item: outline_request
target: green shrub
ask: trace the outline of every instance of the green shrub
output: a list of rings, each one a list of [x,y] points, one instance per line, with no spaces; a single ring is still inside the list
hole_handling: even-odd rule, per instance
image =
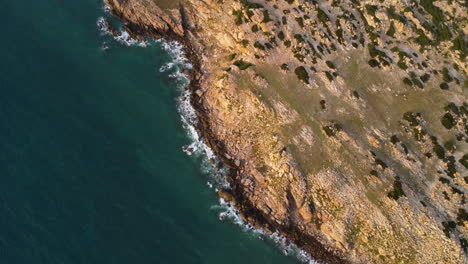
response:
[[[408,121],[408,123],[412,126],[418,126],[419,124],[419,119],[421,115],[418,113],[414,113],[409,111],[404,113],[403,118],[404,120]]]
[[[431,41],[424,33],[421,29],[417,30],[418,36],[417,38],[416,36],[415,42],[421,46],[422,47],[423,47],[431,45],[432,42]]]
[[[460,34],[460,35],[453,39],[452,42],[452,49],[461,51],[460,52],[460,58],[463,59],[466,57],[467,53],[467,48],[464,41],[463,34]]]
[[[294,37],[297,41],[299,43],[300,43],[304,42],[304,40],[301,34],[295,34]]]
[[[464,222],[467,222],[468,220],[468,214],[465,209],[461,208],[458,210],[457,217],[457,221],[458,225],[463,226]]]
[[[419,88],[423,89],[424,87],[424,86],[419,79],[415,78],[412,78],[411,80],[413,84],[417,86]]]
[[[325,126],[322,127],[327,136],[331,137],[336,135],[336,133],[342,130],[342,128],[339,124],[335,123]]]
[[[235,53],[233,53],[229,55],[225,58],[229,61],[235,60],[233,59],[238,55]]]
[[[235,61],[234,64],[236,66],[241,70],[245,70],[250,67],[254,65],[252,63],[246,62],[242,59]]]
[[[440,145],[441,144],[435,143],[433,147],[433,150],[437,157],[442,160],[445,158],[445,152],[444,148]]]
[[[386,56],[385,52],[382,51],[376,48],[377,47],[373,44],[369,43],[368,45],[369,53],[372,58],[375,58],[377,56],[381,56],[386,57]]]
[[[464,155],[460,160],[459,158],[459,163],[461,163],[467,170],[468,168],[468,154],[464,154]]]
[[[441,182],[448,185],[450,184],[450,180],[446,178],[442,177],[440,177],[439,180]]]
[[[395,12],[395,8],[394,6],[390,6],[387,10],[387,13],[390,18],[393,19],[397,20],[406,25],[407,21],[406,17],[400,14],[398,14]]]
[[[249,41],[245,39],[243,41],[242,39],[239,43],[244,47],[247,47],[249,43]]]
[[[335,64],[334,66],[333,62],[330,61],[326,61],[326,64],[329,68],[334,69],[335,69]]]
[[[448,90],[449,89],[449,85],[446,83],[444,82],[440,84],[439,87],[443,90]]]
[[[304,62],[305,58],[302,54],[298,53],[295,53],[294,56],[298,61],[303,62]]]
[[[332,74],[328,71],[325,72],[326,76],[330,82],[334,80],[334,78]]]
[[[441,122],[443,126],[447,129],[449,129],[453,128],[456,124],[456,122],[452,115],[450,113],[447,113],[441,118]]]
[[[451,221],[447,221],[449,222],[442,222],[443,230],[444,234],[448,237],[446,238],[450,238],[450,232],[452,232],[456,227],[456,226],[455,222]]]
[[[358,92],[357,91],[353,91],[352,94],[355,98],[360,99],[360,96]]]
[[[278,34],[278,38],[282,41],[284,40],[285,36],[283,32],[284,31],[280,31]]]
[[[425,83],[427,83],[427,82],[430,78],[430,74],[427,73],[423,75],[419,78]]]
[[[388,30],[386,33],[386,35],[391,36],[389,37],[394,37],[394,35],[396,31],[395,26],[393,21],[392,21]]]
[[[397,66],[402,69],[404,70],[408,69],[408,66],[403,62],[405,61],[400,60],[397,62]]]
[[[298,24],[301,28],[304,28],[304,22],[302,17],[296,17],[295,19]]]
[[[442,71],[442,74],[444,82],[445,82],[449,83],[453,81],[453,79],[448,70],[445,66]]]
[[[445,107],[444,108],[445,111],[450,111],[454,113],[455,115],[459,116],[460,114],[460,110],[456,105],[456,104],[452,102],[450,103]],[[461,105],[461,109],[464,109],[463,105],[462,107]]]
[[[317,17],[318,17],[320,22],[324,25],[326,25],[326,23],[330,20],[328,16],[322,9],[318,8],[317,9],[317,13],[318,11]]]
[[[253,25],[251,29],[253,33],[255,33],[259,31],[259,29],[258,25]]]
[[[397,144],[399,141],[400,143],[400,141],[396,135],[392,135],[391,140],[391,141],[393,144]]]
[[[261,50],[265,50],[265,47],[258,41],[256,41],[253,46],[256,48]]]
[[[235,24],[237,25],[241,25],[243,22],[243,11],[241,10],[233,10],[232,14],[234,15],[235,19]]]
[[[240,0],[241,4],[245,7],[243,8],[250,9],[254,9],[263,8],[263,5],[262,5],[258,3],[253,3],[246,0]]]
[[[297,75],[298,79],[302,81],[307,84],[309,84],[309,75],[307,71],[303,66],[300,66],[295,69],[295,74]]]
[[[409,78],[405,77],[403,80],[403,83],[409,86],[412,86],[413,84],[411,80]]]
[[[400,197],[405,196],[406,196],[403,190],[402,185],[402,184],[399,177],[397,176],[395,179],[393,186],[393,190],[388,193],[388,197],[394,199],[394,200],[398,200]]]
[[[453,153],[454,152],[456,148],[455,144],[451,141],[448,141],[444,143],[444,148],[448,151]]]
[[[324,100],[320,100],[320,105],[322,110],[325,110],[326,108],[326,101]]]
[[[375,161],[376,164],[382,167],[383,171],[384,170],[388,168],[387,164],[380,159],[376,158]]]
[[[366,4],[365,7],[367,13],[372,16],[375,17],[375,12],[377,11],[378,7],[374,5],[372,5]]]
[[[263,11],[263,17],[264,15],[262,22],[265,23],[272,21],[272,20],[269,15],[269,12],[266,10]]]

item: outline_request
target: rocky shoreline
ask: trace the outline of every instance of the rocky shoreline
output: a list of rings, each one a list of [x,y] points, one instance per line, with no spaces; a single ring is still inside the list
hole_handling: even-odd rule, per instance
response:
[[[256,227],[271,233],[278,232],[301,249],[311,255],[315,261],[340,264],[350,263],[344,260],[339,252],[334,252],[330,249],[325,248],[318,240],[311,236],[304,234],[301,230],[294,226],[282,226],[270,220],[269,217],[252,205],[244,196],[244,191],[239,181],[239,176],[240,168],[236,165],[236,161],[229,159],[229,155],[225,149],[222,142],[220,142],[212,135],[207,117],[207,113],[199,99],[200,95],[200,79],[203,74],[201,70],[200,61],[193,48],[190,40],[176,33],[170,25],[165,31],[160,29],[143,25],[136,24],[129,20],[121,13],[117,12],[112,2],[107,2],[111,10],[111,14],[125,23],[124,29],[133,38],[139,40],[143,40],[147,38],[156,40],[161,39],[168,41],[177,41],[183,45],[185,55],[193,67],[190,71],[184,73],[188,74],[189,84],[188,88],[192,91],[190,100],[199,120],[199,126],[195,128],[207,144],[214,152],[228,170],[227,177],[231,187],[229,190],[220,190],[219,195],[224,199],[233,203],[243,219]],[[117,30],[110,30],[112,34],[116,34]],[[180,4],[179,10],[183,11],[183,5]],[[184,26],[184,31],[187,30]]]
[[[466,228],[465,193],[468,177],[462,178],[468,163],[463,155],[468,141],[466,126],[466,104],[462,86],[466,84],[466,66],[462,63],[464,55],[460,38],[454,40],[454,48],[446,50],[447,44],[428,50],[425,38],[411,36],[423,32],[420,28],[412,33],[403,29],[421,27],[423,9],[402,8],[400,3],[387,3],[382,7],[370,4],[305,1],[195,1],[187,0],[171,10],[158,8],[158,0],[106,0],[112,15],[123,21],[125,30],[135,39],[163,39],[181,43],[193,69],[183,71],[190,81],[191,103],[199,120],[196,129],[228,170],[229,190],[220,190],[219,195],[235,205],[244,220],[268,232],[278,232],[321,263],[459,263],[466,260]],[[441,131],[440,124],[434,124],[435,105],[446,110],[441,124],[451,133]],[[453,65],[441,64],[436,59],[443,53],[453,61]],[[423,1],[424,9],[436,16],[438,7]],[[316,99],[319,110],[303,111]],[[406,43],[396,40],[395,35],[408,38]],[[458,143],[446,140],[455,133]],[[310,34],[305,31],[306,25],[314,29]],[[400,105],[388,113],[392,103]],[[330,105],[338,105],[333,112],[328,111]],[[426,175],[441,175],[438,180]],[[401,78],[403,82],[399,85],[393,81]],[[431,103],[432,97],[438,97],[437,103]],[[442,146],[437,140],[448,141]],[[419,108],[423,115],[414,111]]]

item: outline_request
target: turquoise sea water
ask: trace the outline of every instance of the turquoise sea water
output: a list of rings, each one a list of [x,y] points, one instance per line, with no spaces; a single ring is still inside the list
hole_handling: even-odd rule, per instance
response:
[[[122,46],[115,42],[109,43],[110,49],[104,53],[100,48],[103,41],[110,41],[110,37],[100,36],[96,26],[97,18],[104,15],[101,2],[96,0],[70,1],[61,0],[21,1],[0,0],[0,15],[3,27],[0,51],[0,263],[48,263],[297,263],[294,258],[285,256],[270,242],[261,240],[228,221],[219,221],[218,197],[206,184],[208,177],[200,171],[200,160],[182,153],[181,148],[191,142],[182,126],[175,101],[179,93],[167,73],[160,73],[158,69],[172,59],[157,43],[145,48]]]

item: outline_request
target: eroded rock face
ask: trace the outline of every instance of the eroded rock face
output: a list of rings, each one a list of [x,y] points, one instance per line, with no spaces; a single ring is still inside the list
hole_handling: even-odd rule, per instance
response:
[[[337,263],[467,263],[468,232],[465,194],[468,189],[468,117],[466,65],[467,27],[466,7],[457,1],[413,1],[407,5],[401,1],[334,1],[190,0],[182,1],[178,9],[166,10],[158,9],[158,0],[107,0],[115,15],[126,21],[131,32],[152,37],[167,37],[183,41],[195,66],[192,74],[193,102],[201,119],[201,131],[231,171],[232,190],[220,193],[227,199],[233,196],[246,219],[271,230],[278,230],[319,260]]]

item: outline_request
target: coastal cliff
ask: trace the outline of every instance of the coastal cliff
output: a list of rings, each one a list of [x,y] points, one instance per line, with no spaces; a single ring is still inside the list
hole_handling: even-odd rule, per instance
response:
[[[468,217],[465,194],[468,190],[468,93],[466,56],[468,23],[466,2],[458,1],[377,1],[224,0],[106,0],[114,15],[125,22],[125,29],[135,38],[166,38],[181,42],[193,66],[189,73],[192,92],[191,101],[200,120],[199,129],[206,141],[229,169],[229,180],[233,189],[220,191],[220,196],[233,202],[246,220],[266,230],[278,231],[317,260],[332,263],[467,263],[468,237]]]

